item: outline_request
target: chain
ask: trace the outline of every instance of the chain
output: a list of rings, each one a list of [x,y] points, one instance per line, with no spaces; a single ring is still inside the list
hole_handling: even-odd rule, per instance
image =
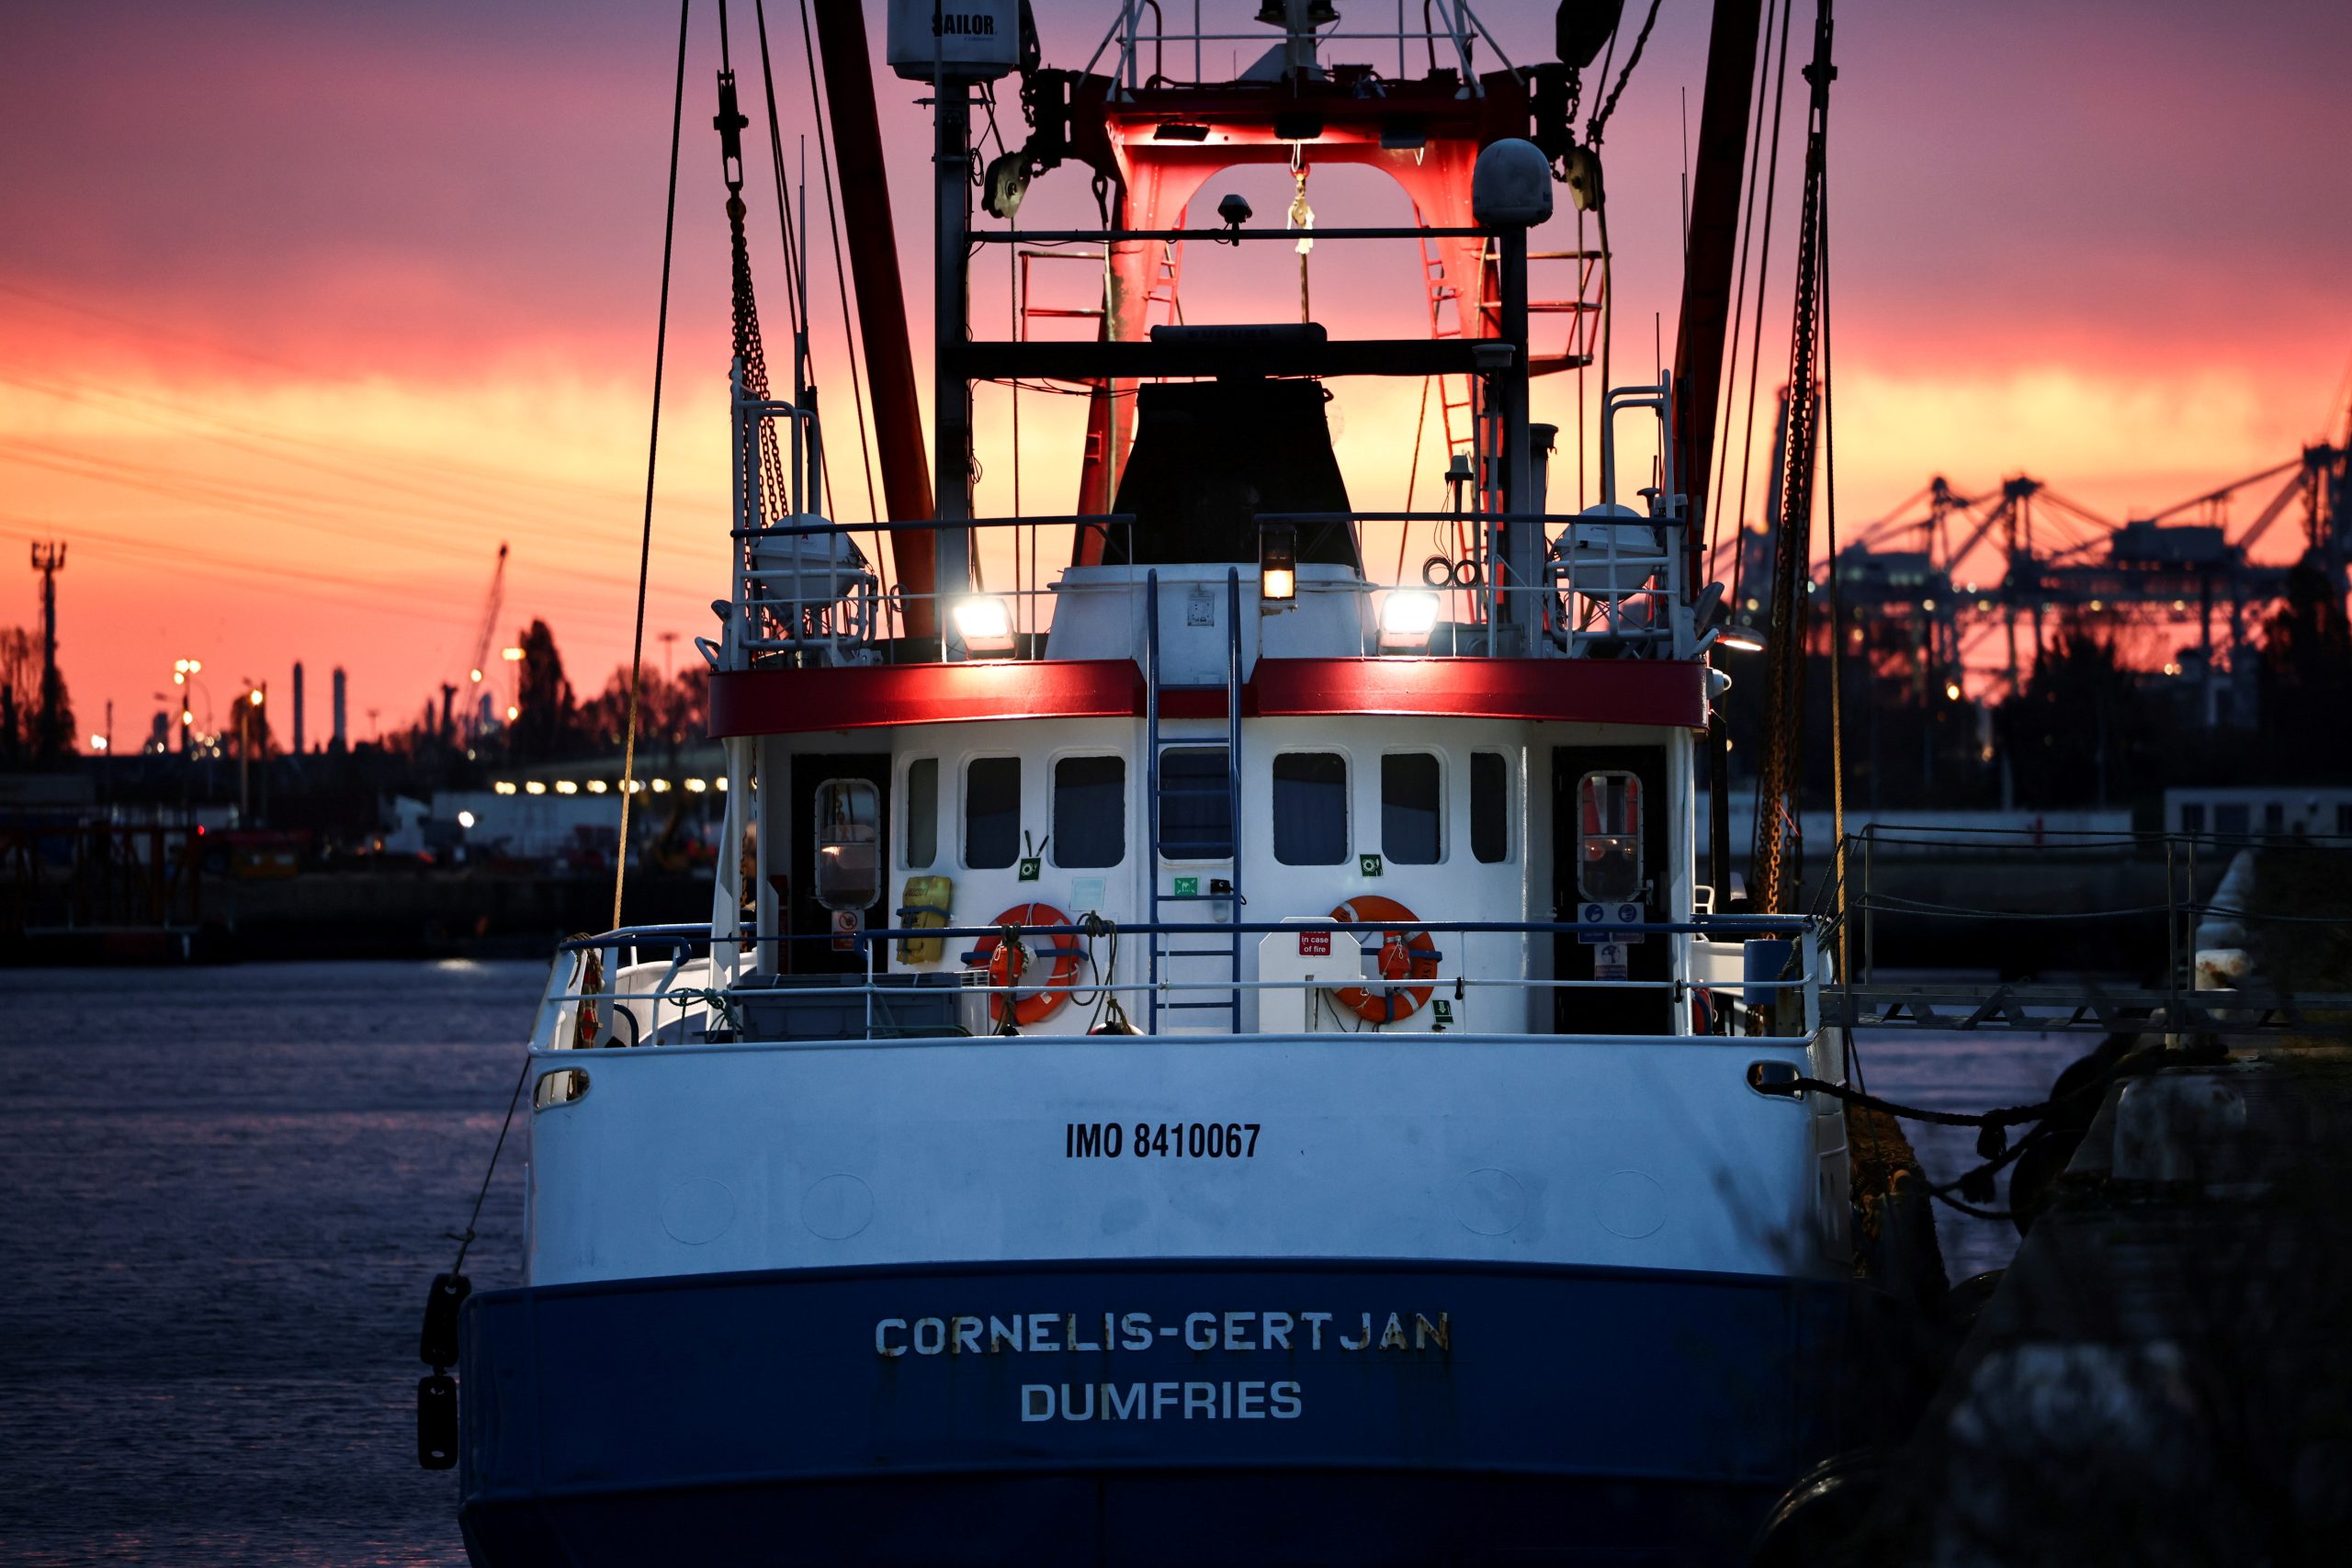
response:
[[[1816,26],[1815,60],[1804,71],[1812,90],[1792,325],[1786,444],[1773,572],[1765,705],[1766,729],[1759,769],[1752,873],[1752,906],[1765,912],[1785,912],[1794,908],[1799,872],[1790,846],[1802,840],[1783,826],[1797,819],[1810,605],[1813,491],[1821,401],[1816,388],[1816,359],[1820,333],[1827,92],[1835,73],[1829,62],[1831,27],[1826,0]]]
[[[764,401],[768,398],[770,387],[752,277],[745,226],[746,208],[738,191],[731,190],[726,206],[730,227],[733,267],[733,352],[743,367],[743,383],[746,395]],[[760,461],[767,501],[762,511],[766,518],[782,518],[791,503],[774,421],[759,421]]]
[[[1640,59],[1659,14],[1661,0],[1653,1],[1624,67],[1598,113],[1587,124],[1587,141],[1590,146],[1598,148],[1601,141],[1605,126]]]

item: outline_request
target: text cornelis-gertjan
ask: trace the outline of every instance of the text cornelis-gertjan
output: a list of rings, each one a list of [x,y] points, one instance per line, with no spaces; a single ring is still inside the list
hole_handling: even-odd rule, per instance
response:
[[[1367,1353],[1442,1354],[1451,1350],[1452,1322],[1447,1312],[1229,1310],[1192,1312],[1169,1321],[1147,1312],[1047,1313],[884,1317],[875,1324],[873,1348],[882,1358],[1070,1354],[1132,1355],[1151,1351],[1230,1354]],[[1297,1380],[1242,1379],[1023,1383],[1018,1390],[1022,1420],[1294,1419],[1305,1413],[1305,1389]]]

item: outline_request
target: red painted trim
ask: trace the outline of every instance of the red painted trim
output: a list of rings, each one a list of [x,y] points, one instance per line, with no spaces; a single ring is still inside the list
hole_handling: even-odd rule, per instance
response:
[[[1268,716],[1368,714],[1469,716],[1703,728],[1706,722],[1704,666],[1691,661],[1382,658],[1261,660],[1255,674],[1256,712]]]
[[[1477,717],[1699,728],[1705,725],[1704,666],[1696,663],[1636,660],[1431,659],[1268,659],[1261,660],[1242,697],[1246,716],[1379,715]],[[1108,660],[982,662],[726,672],[711,677],[711,735],[716,738],[1014,718],[1137,716],[1145,711],[1141,675],[1132,660]],[[1223,717],[1226,705],[1222,690],[1163,692],[1162,714],[1170,717]]]
[[[1021,717],[1129,716],[1141,710],[1141,678],[1132,660],[1013,661],[717,672],[711,677],[711,737],[822,731],[907,724],[960,722]]]

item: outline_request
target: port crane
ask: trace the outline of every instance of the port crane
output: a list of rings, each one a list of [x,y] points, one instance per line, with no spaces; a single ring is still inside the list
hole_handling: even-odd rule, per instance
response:
[[[2069,498],[2041,478],[2020,473],[1971,494],[1938,475],[1841,548],[1835,567],[1853,646],[1881,680],[1908,685],[1921,702],[1959,699],[1972,668],[2001,692],[2013,691],[2047,645],[2051,617],[2091,617],[2120,631],[2193,625],[2196,641],[2165,660],[2164,673],[2211,679],[2229,651],[2243,649],[2262,608],[2285,597],[2290,576],[2301,566],[2322,570],[2340,597],[2352,588],[2352,484],[2346,481],[2352,424],[2341,438],[2305,445],[2297,456],[2120,524]],[[2300,504],[2304,548],[2295,561],[2255,559],[2255,551]],[[2233,508],[2249,494],[2266,498],[2242,526],[2232,522]],[[1769,535],[1747,529],[1740,543],[1752,565]],[[1996,657],[1972,664],[1972,656],[1990,647]],[[2207,722],[2221,716],[2209,698]]]
[[[484,683],[493,637],[503,600],[503,579],[509,550],[508,544],[501,541],[478,629],[472,644],[468,673],[469,706],[463,729],[469,741],[478,739],[488,726],[487,694],[475,690]]]

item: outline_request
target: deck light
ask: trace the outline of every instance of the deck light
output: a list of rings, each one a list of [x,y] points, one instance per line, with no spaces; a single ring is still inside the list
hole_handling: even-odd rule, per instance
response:
[[[519,718],[519,707],[511,704],[506,710],[506,720],[511,723]]]
[[[484,677],[483,671],[479,668],[472,668],[469,672],[470,682],[478,684],[483,681]]]
[[[544,795],[547,792],[547,785],[541,781],[533,780],[525,782],[525,789],[527,794],[533,795]]]
[[[572,795],[578,793],[579,786],[575,781],[564,780],[556,782],[555,788],[558,794],[563,795]]]
[[[1295,601],[1296,591],[1296,527],[1291,524],[1268,524],[1261,526],[1260,539],[1261,592],[1262,600],[1271,604],[1286,604]]]
[[[587,788],[590,794],[600,795],[606,793],[609,786],[605,781],[599,779],[587,781]]]
[[[651,791],[656,794],[666,793],[671,789],[670,780],[658,778],[651,781]]]
[[[508,662],[522,662],[526,656],[524,649],[511,646],[502,649],[502,659]]]
[[[1741,624],[1725,627],[1719,640],[1719,645],[1728,649],[1744,652],[1760,652],[1765,647],[1763,637],[1751,626]]]
[[[1393,591],[1387,595],[1381,612],[1381,639],[1383,648],[1418,646],[1425,643],[1436,623],[1440,604],[1436,594],[1414,591]]]
[[[457,822],[461,829],[470,830],[476,824],[477,818],[470,810],[460,810],[457,815]]]
[[[251,705],[257,707],[263,705],[265,699],[265,694],[260,689],[256,688],[249,692],[248,700]]]
[[[1009,652],[1013,645],[1011,609],[1005,599],[990,595],[972,595],[955,602],[951,615],[958,636],[970,651]]]
[[[707,787],[707,781],[701,778],[689,778],[684,781],[684,788],[690,793],[705,793]]]
[[[1947,682],[1945,688],[1945,694],[1948,699],[1956,702],[1960,700],[1962,694],[1962,689],[1957,682]]]

